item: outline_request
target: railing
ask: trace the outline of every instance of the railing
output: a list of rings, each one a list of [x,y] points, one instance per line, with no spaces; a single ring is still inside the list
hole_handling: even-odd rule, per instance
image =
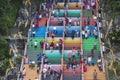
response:
[[[104,59],[102,47],[102,42],[99,36],[100,48],[101,52],[100,50],[102,61],[102,65],[104,76],[104,80],[106,80],[105,72]],[[98,0],[96,0],[96,14],[98,17]],[[100,34],[99,24],[98,26],[98,30],[99,34]],[[97,19],[97,25],[99,23]]]
[[[29,40],[29,36],[30,38],[29,31],[28,33],[27,42],[25,44],[24,52],[24,56],[22,58],[21,63],[20,72],[23,72],[24,62],[24,57],[26,54],[28,46],[28,43],[27,43]],[[30,30],[32,28],[32,24],[34,20],[34,17],[32,21],[31,20]],[[18,76],[17,80],[19,80],[20,74],[18,74]]]
[[[80,29],[82,33],[82,15],[83,17],[82,13],[83,9],[82,11],[83,7],[83,0],[81,0],[81,6],[80,13],[81,11],[80,16]],[[81,44],[81,49],[82,61],[83,61],[83,54],[82,41],[82,34],[80,34]],[[83,63],[82,64],[82,80],[84,80],[84,74],[83,67]]]
[[[64,26],[63,30],[64,28],[63,33],[62,42],[63,40],[62,45],[62,53],[61,64],[61,68],[62,72],[60,80],[63,80],[63,68],[64,60],[63,62],[64,58],[64,37],[65,25],[65,18],[63,21]]]
[[[45,47],[47,35],[48,30],[47,32],[48,28],[51,15],[51,11],[49,14],[49,18],[47,22],[47,26],[45,36],[44,43],[44,47],[42,53],[43,55],[45,51]],[[43,62],[44,58],[42,57],[41,65],[40,70],[39,76],[39,80],[42,80],[42,72],[44,63]]]

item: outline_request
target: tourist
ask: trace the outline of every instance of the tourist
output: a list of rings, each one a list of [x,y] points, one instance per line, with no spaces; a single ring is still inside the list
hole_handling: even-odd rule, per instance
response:
[[[93,58],[94,56],[94,49],[91,49],[91,53],[90,53]]]
[[[87,24],[89,27],[90,24],[90,20],[91,22],[90,17],[88,17],[87,20]]]
[[[59,45],[59,51],[61,55],[62,53],[62,42],[60,40]]]
[[[50,35],[50,30],[48,28],[47,33],[47,37],[51,36]]]
[[[84,72],[87,72],[87,68],[84,64],[83,68]]]
[[[77,51],[77,52],[80,59],[81,61],[81,51],[79,47]]]
[[[53,33],[56,34],[57,33],[56,26],[54,26],[53,29]]]
[[[94,66],[95,63],[93,58],[91,61],[92,66]]]
[[[48,64],[48,59],[45,55],[44,62],[44,64]]]
[[[39,42],[35,41],[34,44],[34,48],[37,49],[37,43]]]
[[[74,46],[72,49],[72,58],[75,58],[76,56],[76,48]]]
[[[75,36],[75,30],[72,30],[72,35],[71,36],[73,40]]]
[[[105,52],[105,47],[104,43],[102,43],[102,47],[103,55]]]
[[[52,40],[53,39],[54,41],[54,36],[55,36],[53,32],[51,35]]]
[[[98,42],[94,41],[94,50],[98,49],[97,48],[97,43]]]
[[[87,10],[90,10],[90,5],[88,3],[87,8]]]
[[[90,56],[89,55],[87,62],[88,60],[88,65],[91,66],[92,57]]]
[[[53,52],[54,44],[53,40],[50,45],[50,49],[52,53]]]
[[[89,38],[88,37],[88,34],[86,30],[85,32],[85,39]]]
[[[32,34],[33,37],[35,37],[36,31],[33,31]]]
[[[97,74],[96,70],[94,70],[93,75],[94,80],[97,80]]]
[[[59,43],[57,41],[56,46],[57,51],[59,47]]]
[[[78,2],[76,2],[76,6],[78,9]]]
[[[71,27],[72,20],[73,19],[69,18],[69,24]]]
[[[82,37],[84,40],[85,36],[85,32],[86,31],[82,30]]]
[[[71,54],[72,53],[68,52],[68,59],[70,62],[71,58]]]
[[[40,47],[43,51],[44,45],[44,43],[41,39],[40,43]]]

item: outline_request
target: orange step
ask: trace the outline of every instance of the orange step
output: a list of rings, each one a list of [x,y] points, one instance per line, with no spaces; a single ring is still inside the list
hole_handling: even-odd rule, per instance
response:
[[[39,26],[45,26],[46,24],[46,20],[47,22],[48,18],[42,18],[39,22]]]
[[[90,26],[94,26],[95,25],[94,20],[93,18],[90,18],[91,22],[90,20]],[[83,18],[82,21],[82,26],[84,26],[84,21],[85,19],[87,22],[87,18]]]
[[[29,68],[29,66],[30,65],[26,64],[24,66],[26,70],[26,74],[23,79],[24,80],[30,80],[28,79],[34,80],[35,78],[39,78],[39,75],[37,73],[37,66],[36,64],[34,69]]]
[[[97,65],[93,66],[87,66],[87,72],[84,73],[84,80],[94,80],[93,77],[93,73],[96,68],[97,76],[97,80],[104,80],[104,73],[100,71],[99,70],[97,66]]]

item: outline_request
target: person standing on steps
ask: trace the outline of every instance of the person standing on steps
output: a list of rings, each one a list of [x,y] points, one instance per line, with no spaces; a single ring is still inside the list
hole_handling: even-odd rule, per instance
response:
[[[93,75],[93,79],[96,80],[97,80],[97,74],[96,70],[94,70]]]

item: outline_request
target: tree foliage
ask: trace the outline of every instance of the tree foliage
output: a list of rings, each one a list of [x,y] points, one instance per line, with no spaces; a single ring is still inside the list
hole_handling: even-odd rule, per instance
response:
[[[12,28],[16,17],[17,12],[20,7],[22,3],[22,0],[0,0],[0,34],[2,35],[6,35],[7,33],[7,31],[11,26]]]
[[[105,0],[103,1],[105,5],[104,6],[104,11],[106,12],[113,18],[118,15],[120,15],[120,11],[119,13],[120,7],[120,1],[118,0]]]
[[[114,42],[115,43],[119,43],[120,45],[120,36],[119,38],[120,34],[120,30],[114,30],[109,33],[109,37],[112,43]]]
[[[7,35],[7,32],[9,28],[13,27],[15,19],[16,19],[17,12],[19,9],[22,3],[22,0],[0,0],[0,76],[6,75],[5,74],[6,69],[10,67],[9,60],[9,44],[8,43],[3,36]]]

